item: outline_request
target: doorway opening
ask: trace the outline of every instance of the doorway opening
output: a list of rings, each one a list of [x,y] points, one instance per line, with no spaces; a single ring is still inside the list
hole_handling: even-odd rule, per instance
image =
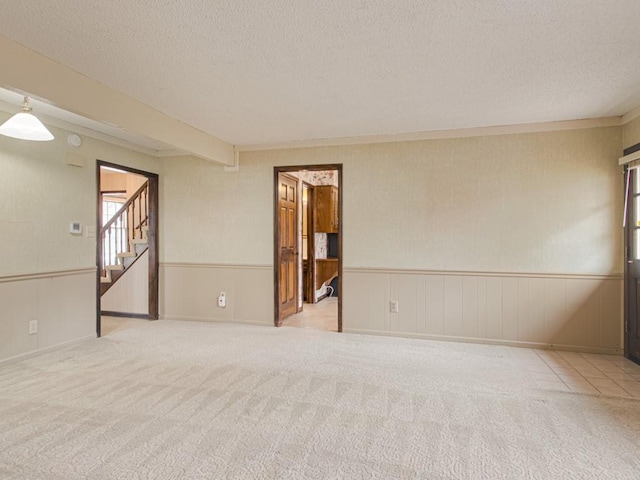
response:
[[[97,337],[130,326],[143,320],[158,319],[158,175],[127,167],[98,160],[96,168],[97,200],[96,236],[97,294],[96,329]]]
[[[274,167],[274,322],[275,326],[289,326],[342,332],[342,193],[342,164],[323,165]]]

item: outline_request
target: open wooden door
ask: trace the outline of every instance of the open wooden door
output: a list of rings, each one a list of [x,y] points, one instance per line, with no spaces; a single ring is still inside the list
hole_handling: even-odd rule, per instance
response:
[[[298,217],[297,213],[298,191],[298,181],[294,178],[282,173],[278,172],[277,183],[277,203],[275,239],[277,243],[276,248],[276,265],[280,266],[276,270],[278,276],[276,293],[277,311],[277,324],[280,325],[282,319],[297,312],[298,278],[298,244],[297,239]]]

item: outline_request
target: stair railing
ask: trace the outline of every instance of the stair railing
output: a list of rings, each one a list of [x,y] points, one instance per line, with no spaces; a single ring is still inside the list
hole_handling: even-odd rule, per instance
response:
[[[117,265],[120,263],[118,254],[130,251],[132,240],[144,238],[143,231],[143,227],[148,226],[148,181],[146,181],[127,201],[101,229],[102,255],[100,268],[102,276],[105,276],[107,267],[111,265]]]

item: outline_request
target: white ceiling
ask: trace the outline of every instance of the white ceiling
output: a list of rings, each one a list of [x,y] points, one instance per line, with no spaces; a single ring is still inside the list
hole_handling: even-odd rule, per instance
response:
[[[192,126],[235,145],[271,144],[314,139],[414,132],[604,117],[622,115],[640,104],[640,0],[322,0],[146,0],[68,0],[60,3],[47,0],[3,1],[0,30],[8,38]]]

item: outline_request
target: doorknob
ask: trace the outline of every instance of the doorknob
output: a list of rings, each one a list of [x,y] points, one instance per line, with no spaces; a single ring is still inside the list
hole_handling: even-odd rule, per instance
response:
[[[629,264],[633,264],[635,262],[632,260],[627,260],[628,265]]]

